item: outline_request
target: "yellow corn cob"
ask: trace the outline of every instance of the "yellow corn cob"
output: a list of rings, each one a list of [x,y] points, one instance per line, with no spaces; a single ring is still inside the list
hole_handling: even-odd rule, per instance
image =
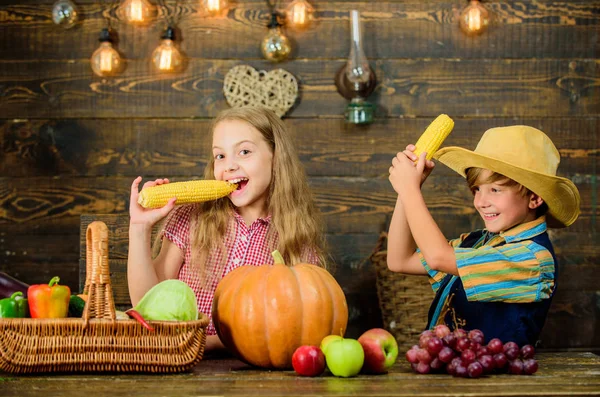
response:
[[[441,114],[428,126],[415,145],[414,153],[418,156],[423,152],[427,152],[426,159],[430,160],[454,127],[454,122],[450,117],[445,114]]]
[[[237,185],[225,181],[215,180],[193,180],[195,181],[178,182],[170,183],[146,188],[141,191],[139,195],[138,202],[143,208],[159,208],[165,205],[172,197],[177,197],[176,204],[182,204],[197,203],[225,197],[236,189]]]

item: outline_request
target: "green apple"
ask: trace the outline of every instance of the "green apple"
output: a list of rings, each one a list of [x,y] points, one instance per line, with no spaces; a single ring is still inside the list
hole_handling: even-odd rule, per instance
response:
[[[339,337],[341,338],[329,341],[326,345],[325,355],[327,367],[332,374],[339,377],[351,377],[356,375],[361,371],[364,361],[364,353],[362,345],[355,339],[345,338]]]
[[[321,351],[325,354],[327,346],[333,341],[335,340],[339,340],[343,339],[343,337],[339,335],[331,334],[333,335],[329,335],[322,339],[320,346]]]

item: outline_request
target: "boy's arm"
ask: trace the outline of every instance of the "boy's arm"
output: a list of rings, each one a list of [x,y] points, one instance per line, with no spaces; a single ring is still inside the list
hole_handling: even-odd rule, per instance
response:
[[[425,275],[428,273],[421,263],[418,255],[416,251],[416,245],[407,222],[404,209],[402,202],[398,196],[388,232],[387,259],[387,264],[389,269],[396,272],[400,272],[408,274]]]
[[[392,171],[396,180],[395,188],[399,195],[399,200],[404,208],[403,212],[409,229],[409,234],[419,248],[429,267],[434,270],[449,274],[458,275],[454,249],[448,244],[447,240],[435,222],[426,205],[420,188],[425,167],[425,153],[422,153],[415,167],[413,162],[416,158],[415,154],[405,152],[406,156],[397,156],[393,163]]]
[[[454,250],[448,243],[447,240],[437,225],[430,213],[419,188],[408,192],[401,198],[405,201],[405,210],[407,221],[415,241],[425,259],[426,263],[434,270],[449,274],[458,275],[458,272]]]

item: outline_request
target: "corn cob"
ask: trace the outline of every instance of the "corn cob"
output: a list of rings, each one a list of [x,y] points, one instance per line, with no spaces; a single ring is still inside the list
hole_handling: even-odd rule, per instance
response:
[[[454,122],[450,117],[445,114],[441,114],[428,126],[415,145],[414,153],[418,156],[423,152],[427,152],[426,159],[430,160],[454,127]]]
[[[193,180],[195,181],[178,182],[170,183],[146,188],[141,191],[138,198],[138,203],[145,208],[159,208],[165,205],[172,197],[177,197],[176,204],[184,204],[197,203],[211,200],[215,200],[226,196],[236,189],[237,185],[225,181],[217,180]]]

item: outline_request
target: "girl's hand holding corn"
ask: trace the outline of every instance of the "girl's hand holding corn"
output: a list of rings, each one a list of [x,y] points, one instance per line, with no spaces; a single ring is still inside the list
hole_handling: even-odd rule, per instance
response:
[[[129,210],[130,214],[130,225],[142,225],[147,227],[151,227],[166,216],[174,208],[175,204],[176,198],[170,199],[163,207],[154,209],[147,209],[143,207],[138,203],[139,193],[139,185],[142,181],[142,177],[137,177],[133,182],[131,186],[130,201],[130,206]],[[147,182],[142,186],[145,188],[159,185],[168,184],[169,180],[165,178]]]

